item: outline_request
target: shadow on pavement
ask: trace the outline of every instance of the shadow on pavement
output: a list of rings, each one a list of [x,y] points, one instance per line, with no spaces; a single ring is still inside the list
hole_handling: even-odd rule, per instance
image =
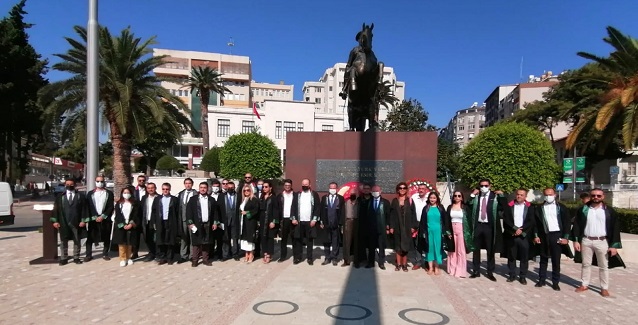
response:
[[[17,235],[15,236],[11,236],[0,238],[0,241],[5,240],[13,239],[18,238],[27,237],[24,235]]]

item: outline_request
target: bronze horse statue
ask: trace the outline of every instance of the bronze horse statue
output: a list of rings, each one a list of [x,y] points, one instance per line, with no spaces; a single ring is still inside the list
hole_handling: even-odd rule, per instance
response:
[[[372,43],[374,23],[368,26],[364,23],[361,31],[358,32],[355,38],[359,45],[351,50],[345,72],[343,88],[339,95],[345,100],[348,99],[348,111],[349,131],[364,131],[366,119],[369,125],[369,130],[376,130],[378,126],[378,119],[379,105],[378,100],[379,86],[382,81],[383,63],[378,61],[372,49]]]

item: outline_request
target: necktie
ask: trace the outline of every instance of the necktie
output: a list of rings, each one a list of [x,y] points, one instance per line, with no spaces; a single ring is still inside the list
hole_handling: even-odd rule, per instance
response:
[[[481,214],[480,216],[482,221],[485,222],[487,219],[487,196],[485,196],[482,198],[481,209]]]
[[[184,202],[184,204],[187,204],[188,202],[189,196],[190,198],[191,191],[186,191],[184,197],[185,197]]]
[[[334,206],[334,197],[332,194],[330,197],[330,205],[331,207]]]
[[[73,196],[72,192],[69,192],[68,197],[68,201],[71,202],[72,202]]]
[[[374,206],[375,210],[378,210],[379,204],[379,200],[377,199],[375,199],[375,204]]]

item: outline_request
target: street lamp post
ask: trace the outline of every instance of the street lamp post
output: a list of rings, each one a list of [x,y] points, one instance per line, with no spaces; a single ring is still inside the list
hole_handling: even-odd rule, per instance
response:
[[[99,115],[98,102],[99,91],[98,80],[99,59],[98,56],[98,0],[89,0],[89,8],[87,44],[87,140],[87,165],[85,177],[86,181],[87,191],[91,190],[95,188],[94,182],[88,181],[97,176],[98,168],[98,113]]]

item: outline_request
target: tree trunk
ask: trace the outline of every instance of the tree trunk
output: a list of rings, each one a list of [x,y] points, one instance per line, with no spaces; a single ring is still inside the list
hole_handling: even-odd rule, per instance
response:
[[[116,123],[110,123],[111,133],[111,138],[113,149],[113,168],[114,192],[116,200],[118,200],[122,189],[132,183],[130,182],[131,172],[131,141],[130,137],[121,133]]]
[[[201,116],[201,131],[203,143],[202,156],[203,157],[209,149],[209,142],[210,136],[209,138],[208,117],[208,106],[210,98],[210,92],[206,89],[205,91],[200,90]],[[204,176],[209,179],[210,173],[205,170]]]

